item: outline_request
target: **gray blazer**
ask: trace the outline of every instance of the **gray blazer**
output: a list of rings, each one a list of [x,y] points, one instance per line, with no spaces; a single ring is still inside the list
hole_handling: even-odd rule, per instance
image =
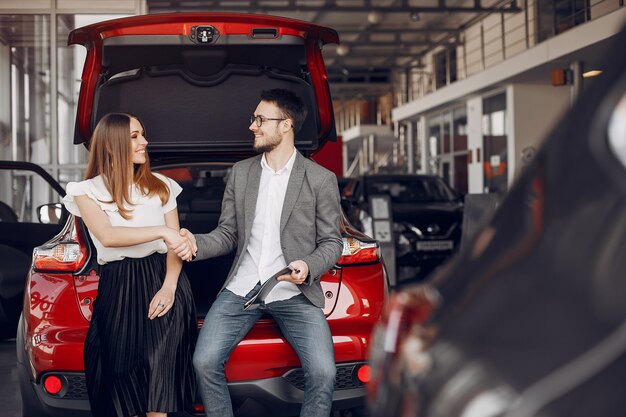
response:
[[[324,308],[324,298],[319,278],[335,264],[342,252],[343,245],[339,227],[340,223],[340,200],[336,177],[333,173],[304,157],[298,151],[289,179],[282,211],[280,225],[280,233],[282,252],[287,263],[300,259],[307,263],[309,270],[309,275],[304,283],[298,286],[302,292],[312,303],[320,308]],[[232,280],[242,260],[247,247],[252,227],[257,200],[262,169],[261,164],[261,154],[234,164],[226,185],[218,227],[207,234],[195,234],[198,250],[196,260],[225,255],[236,249],[236,256],[222,289]]]

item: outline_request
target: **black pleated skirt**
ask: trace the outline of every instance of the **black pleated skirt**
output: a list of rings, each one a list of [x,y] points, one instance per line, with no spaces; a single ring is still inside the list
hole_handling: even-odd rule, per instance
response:
[[[182,411],[194,398],[196,385],[192,362],[197,333],[196,314],[190,284],[185,274],[181,272],[178,282],[174,305],[165,316],[151,320],[147,317],[151,299],[161,287],[165,276],[166,264],[166,254],[154,254],[140,259],[129,258],[104,265],[101,269],[98,296],[94,304],[92,319],[85,343],[84,353],[86,381],[93,417],[128,417],[150,412],[169,412]]]

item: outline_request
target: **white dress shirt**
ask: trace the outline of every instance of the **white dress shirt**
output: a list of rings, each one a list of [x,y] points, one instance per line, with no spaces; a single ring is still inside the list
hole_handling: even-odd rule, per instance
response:
[[[259,282],[263,283],[276,273],[287,265],[282,252],[280,238],[280,223],[283,205],[289,179],[296,157],[296,149],[285,166],[276,172],[268,165],[264,153],[261,159],[262,170],[254,218],[247,248],[237,272],[226,288],[236,294],[243,297]],[[296,284],[284,281],[278,283],[266,298],[265,303],[288,299],[301,293]]]

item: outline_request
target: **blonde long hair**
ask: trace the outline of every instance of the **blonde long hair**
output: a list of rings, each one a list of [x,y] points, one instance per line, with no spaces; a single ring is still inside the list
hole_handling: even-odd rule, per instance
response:
[[[133,205],[130,199],[130,188],[134,183],[144,195],[151,196],[156,194],[160,197],[162,204],[166,203],[169,197],[169,190],[165,183],[158,178],[151,172],[148,154],[146,152],[146,163],[134,165],[132,161],[131,152],[130,123],[132,117],[138,120],[145,132],[145,128],[142,122],[134,116],[123,113],[108,113],[98,123],[92,135],[89,146],[90,150],[88,163],[84,179],[91,179],[101,174],[104,183],[112,198],[108,203],[115,202],[122,217],[127,220],[131,218],[132,209],[125,208],[124,204]]]

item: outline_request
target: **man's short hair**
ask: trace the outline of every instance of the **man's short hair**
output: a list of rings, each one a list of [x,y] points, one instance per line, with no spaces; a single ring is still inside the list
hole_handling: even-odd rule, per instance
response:
[[[293,92],[286,89],[271,89],[269,90],[263,90],[261,94],[261,100],[264,101],[274,103],[279,109],[283,113],[283,117],[291,119],[293,125],[294,133],[297,133],[301,128],[307,116],[307,110],[301,98]]]

